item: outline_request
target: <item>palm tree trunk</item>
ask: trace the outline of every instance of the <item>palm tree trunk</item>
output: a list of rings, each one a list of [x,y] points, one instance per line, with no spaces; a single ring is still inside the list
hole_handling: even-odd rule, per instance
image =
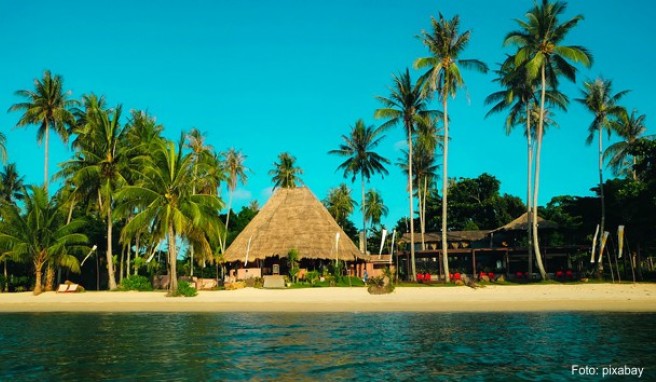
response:
[[[140,233],[138,233],[136,234],[135,243],[135,261],[140,255]],[[138,274],[138,270],[135,266],[133,270],[133,275],[137,275]]]
[[[533,272],[533,250],[531,228],[532,230],[532,213],[531,192],[533,157],[531,123],[531,110],[530,103],[526,102],[526,125],[527,147],[527,197],[526,201],[527,211],[527,240],[528,262],[528,272],[531,276]]]
[[[45,291],[53,291],[54,282],[55,278],[55,274],[54,265],[52,264],[48,264],[46,271],[45,287]]]
[[[422,246],[422,250],[426,251],[425,237],[426,215],[426,207],[427,185],[427,177],[424,177],[423,195],[421,196],[420,203],[421,203],[420,208],[420,223]]]
[[[412,273],[411,278],[412,281],[416,281],[415,247],[414,232],[414,213],[413,206],[414,202],[413,197],[413,187],[412,180],[413,176],[412,161],[412,149],[413,145],[412,140],[412,122],[408,122],[411,124],[406,126],[408,133],[408,176],[409,198],[410,226],[410,245],[411,265],[411,269]]]
[[[42,293],[42,271],[43,263],[44,262],[39,259],[38,259],[34,261],[35,271],[35,285],[33,293],[34,295],[38,295]],[[40,257],[44,256],[41,253],[39,257]]]
[[[119,284],[122,283],[124,277],[125,265],[125,257],[126,247],[127,246],[123,245],[121,251],[121,255],[119,269]]]
[[[112,250],[112,227],[113,229],[112,214],[110,202],[108,199],[107,214],[107,248],[106,255],[108,275],[108,281],[109,289],[113,290],[117,289],[117,286],[115,278],[113,261]]]
[[[177,294],[178,287],[177,274],[177,252],[175,240],[175,234],[172,223],[169,223],[168,232],[168,244],[169,266],[169,296],[173,296]]]
[[[47,193],[48,189],[48,167],[49,145],[49,125],[47,120],[46,118],[45,125],[45,146],[44,167],[44,187]]]
[[[361,239],[363,242],[361,245],[361,249],[363,254],[367,254],[367,238],[366,223],[365,188],[365,181],[364,176],[361,172],[361,207],[363,223],[362,230]]]
[[[445,278],[446,282],[450,282],[450,276],[448,258],[447,226],[448,186],[448,141],[449,137],[448,114],[448,107],[447,96],[446,93],[443,97],[443,116],[444,126],[443,149],[443,157],[442,198],[442,235],[441,235],[443,270],[444,268]]]
[[[190,276],[193,277],[194,275],[194,255],[195,253],[193,245],[190,242]],[[193,175],[193,180],[194,184],[192,186],[192,195],[195,195],[196,189],[197,173],[197,169],[196,164],[194,164]]]
[[[548,279],[543,264],[539,244],[537,214],[537,210],[539,190],[539,185],[541,154],[543,132],[543,128],[545,112],[544,108],[546,91],[546,79],[545,66],[542,64],[541,73],[541,86],[540,115],[536,140],[537,140],[536,157],[533,200],[532,211],[532,218],[533,242],[535,253],[535,257],[542,280]]]
[[[3,290],[4,292],[8,292],[9,282],[8,276],[7,261],[5,258],[3,262],[4,264],[4,281]]]
[[[598,141],[599,149],[599,164],[598,162],[599,170],[599,184],[601,204],[601,212],[600,231],[602,234],[599,239],[600,243],[605,229],[605,198],[603,186],[603,145],[602,141],[603,133],[601,125],[600,125],[598,130],[599,136],[599,143]],[[597,265],[598,272],[603,272],[603,265],[600,260]],[[598,246],[601,248],[601,245]]]
[[[224,253],[226,249],[225,247],[226,245],[228,232],[228,228],[230,219],[231,207],[233,197],[233,193],[232,189],[229,189],[229,196],[228,209],[226,219],[224,238],[221,243],[222,254],[223,253]]]

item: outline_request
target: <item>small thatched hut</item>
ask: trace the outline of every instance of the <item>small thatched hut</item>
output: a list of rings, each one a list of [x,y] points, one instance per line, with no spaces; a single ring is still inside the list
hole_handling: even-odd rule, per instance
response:
[[[278,188],[254,218],[237,237],[226,251],[224,257],[226,262],[252,263],[271,258],[278,259],[287,257],[288,253],[291,249],[297,249],[300,260],[332,260],[353,261],[365,258],[352,241],[343,231],[323,205],[307,187],[291,188]],[[268,269],[262,269],[263,274],[267,273]],[[339,234],[339,240],[335,239]]]
[[[528,217],[528,213],[526,211],[524,214],[503,226],[496,229],[491,232],[502,231],[527,231],[529,223]],[[539,216],[537,217],[538,229],[553,229],[558,228],[558,224],[552,221],[543,218]]]

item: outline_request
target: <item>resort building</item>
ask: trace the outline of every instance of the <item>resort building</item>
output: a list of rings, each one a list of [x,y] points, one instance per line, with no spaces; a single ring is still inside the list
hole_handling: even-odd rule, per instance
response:
[[[493,230],[449,231],[447,235],[450,274],[463,273],[477,276],[482,273],[503,274],[511,278],[522,277],[537,277],[537,267],[529,267],[529,251],[527,247],[527,229],[529,225],[528,216],[526,212],[518,218],[503,226]],[[538,226],[542,259],[547,272],[555,274],[569,270],[580,270],[585,266],[577,260],[577,255],[586,251],[587,247],[578,245],[558,246],[549,244],[550,235],[558,228],[556,223],[538,217]],[[441,232],[425,233],[423,243],[421,234],[415,233],[414,237],[415,255],[418,273],[437,275],[443,274],[441,267],[442,241]],[[404,269],[406,274],[410,274],[410,233],[404,233],[399,240],[399,268]],[[526,274],[532,272],[532,276]]]

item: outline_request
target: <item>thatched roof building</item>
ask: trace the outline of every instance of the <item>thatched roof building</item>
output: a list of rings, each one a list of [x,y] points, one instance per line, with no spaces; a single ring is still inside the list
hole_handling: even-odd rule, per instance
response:
[[[524,231],[528,229],[528,213],[526,212],[521,216],[505,225],[494,230],[493,232],[500,231]],[[539,229],[553,229],[558,228],[558,224],[552,221],[543,218],[538,215],[537,220]]]
[[[237,237],[226,251],[224,258],[228,262],[245,261],[248,249],[248,262],[274,256],[285,257],[292,248],[298,250],[300,259],[328,259],[333,260],[337,257],[341,260],[352,261],[358,258],[365,259],[353,242],[343,231],[323,205],[309,189],[304,187],[290,189],[284,188],[278,188],[254,218]],[[339,244],[336,252],[336,234],[339,234]]]

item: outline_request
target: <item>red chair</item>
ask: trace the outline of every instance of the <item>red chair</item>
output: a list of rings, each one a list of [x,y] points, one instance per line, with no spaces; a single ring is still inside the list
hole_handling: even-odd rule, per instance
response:
[[[564,275],[563,271],[557,271],[555,274],[556,278],[561,279],[562,279]]]
[[[516,272],[516,276],[518,280],[520,280],[524,278],[524,274],[521,272]]]
[[[418,282],[423,282],[424,276],[422,273],[418,273],[416,276],[417,283]]]
[[[490,281],[494,281],[495,275],[493,272],[490,272],[487,274],[490,280]]]
[[[570,278],[568,279],[572,280],[574,279],[574,275],[572,271],[573,270],[567,270],[565,274],[566,274],[567,278]]]
[[[453,277],[454,281],[461,280],[461,274],[459,273],[455,273]]]
[[[425,282],[429,282],[431,281],[431,277],[430,273],[426,272],[426,274],[425,272],[423,278]]]
[[[487,273],[483,272],[480,272],[479,275],[479,281],[481,280],[483,276],[487,276]]]

